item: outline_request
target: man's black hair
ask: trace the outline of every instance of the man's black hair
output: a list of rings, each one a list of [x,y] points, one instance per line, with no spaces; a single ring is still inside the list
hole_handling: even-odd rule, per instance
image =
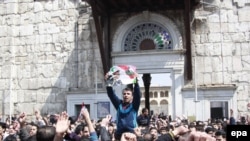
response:
[[[146,112],[148,109],[147,108],[143,108],[142,111],[142,113]]]
[[[209,133],[210,131],[214,132],[215,131],[214,128],[211,127],[207,127],[205,130],[206,133]]]
[[[70,124],[75,124],[76,120],[77,122],[78,117],[76,116],[73,116],[69,117]]]
[[[49,120],[51,124],[56,124],[57,123],[57,119],[55,115],[50,115]]]
[[[144,140],[142,141],[153,141],[154,140],[152,134],[148,133],[147,133],[143,135]]]
[[[127,91],[132,91],[133,92],[132,88],[131,87],[127,87],[122,90]]]
[[[0,122],[0,126],[5,129],[7,128],[7,124],[3,122]]]
[[[79,125],[75,128],[75,132],[77,135],[81,133],[80,132],[84,130],[85,126],[87,126],[87,124],[81,124]]]
[[[54,137],[56,133],[56,130],[54,126],[41,126],[43,127],[39,127],[37,131],[36,138],[37,136],[37,141],[53,141]]]
[[[217,130],[215,133],[215,136],[223,136],[221,137],[226,138],[226,133],[225,132],[221,130]]]
[[[10,135],[8,136],[3,140],[6,141],[17,141],[17,139],[14,135]]]

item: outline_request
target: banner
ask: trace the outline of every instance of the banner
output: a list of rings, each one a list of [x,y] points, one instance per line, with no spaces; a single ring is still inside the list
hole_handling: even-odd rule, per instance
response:
[[[137,73],[136,72],[136,67],[131,65],[118,65],[111,67],[108,73],[109,77],[108,78],[108,84],[113,85],[113,86],[116,85],[123,85],[132,84],[136,82]]]

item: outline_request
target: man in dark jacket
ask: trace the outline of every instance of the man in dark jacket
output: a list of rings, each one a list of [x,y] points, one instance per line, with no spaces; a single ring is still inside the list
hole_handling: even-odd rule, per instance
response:
[[[137,118],[138,125],[144,127],[148,127],[150,123],[150,119],[149,112],[147,108],[143,108],[142,111],[142,112]]]
[[[125,132],[129,132],[134,133],[134,128],[138,127],[137,122],[138,110],[139,110],[141,94],[140,96],[140,89],[139,85],[136,80],[134,86],[134,90],[128,87],[124,89],[123,90],[123,99],[119,99],[117,95],[115,93],[111,85],[106,87],[108,96],[110,99],[113,105],[117,111],[117,115],[116,119],[117,129],[115,133],[115,138],[118,140],[120,140],[121,134]],[[108,73],[105,77],[107,79],[108,77]]]

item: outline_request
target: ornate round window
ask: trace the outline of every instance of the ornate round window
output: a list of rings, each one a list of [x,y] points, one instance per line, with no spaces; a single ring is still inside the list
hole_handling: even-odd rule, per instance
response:
[[[131,29],[125,37],[126,37],[124,43],[124,51],[130,51],[149,50],[164,50],[173,49],[172,37],[167,29],[157,24],[153,23],[143,23],[141,24],[140,24]]]

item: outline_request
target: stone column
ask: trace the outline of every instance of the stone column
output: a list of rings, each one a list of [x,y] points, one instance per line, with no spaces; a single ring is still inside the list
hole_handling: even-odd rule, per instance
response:
[[[182,116],[183,112],[183,98],[181,90],[184,85],[184,80],[183,73],[179,70],[173,70],[171,75],[172,79],[172,85],[173,83],[171,90],[172,96],[173,116],[171,117],[175,118],[177,116]]]

